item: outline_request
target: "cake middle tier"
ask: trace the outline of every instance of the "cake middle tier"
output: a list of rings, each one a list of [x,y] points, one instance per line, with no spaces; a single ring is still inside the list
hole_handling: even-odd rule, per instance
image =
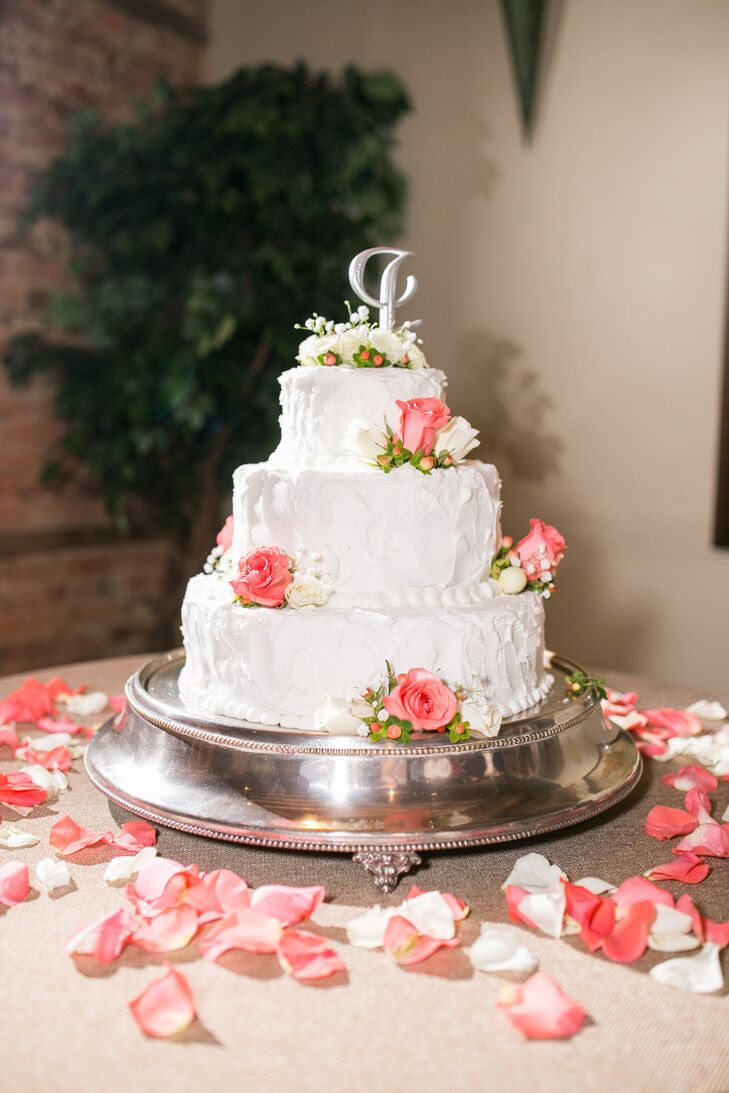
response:
[[[234,534],[232,556],[234,561],[259,546],[277,546],[292,556],[318,554],[317,566],[335,593],[337,606],[357,605],[466,603],[493,595],[487,574],[500,542],[500,481],[495,467],[474,460],[427,475],[407,465],[387,474],[369,467],[288,469],[268,463],[240,466],[234,474]],[[305,556],[301,564],[306,567],[312,564]]]

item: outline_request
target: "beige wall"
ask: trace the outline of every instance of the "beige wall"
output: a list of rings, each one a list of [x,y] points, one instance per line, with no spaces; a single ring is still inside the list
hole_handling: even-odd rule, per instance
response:
[[[566,0],[557,26],[535,140],[530,148],[522,144],[497,0],[266,0],[213,0],[209,76],[218,79],[243,62],[308,60],[314,66],[338,68],[345,62],[397,70],[411,91],[415,112],[403,126],[400,160],[413,181],[407,241],[416,252],[420,286],[414,311],[426,320],[423,332],[428,357],[451,374],[450,403],[482,428],[481,457],[498,463],[504,479],[505,528],[519,534],[532,514],[559,525],[570,545],[557,596],[549,605],[549,645],[587,661],[718,688],[727,685],[729,661],[729,554],[710,547],[716,454],[727,240],[729,104],[729,3],[722,0]]]

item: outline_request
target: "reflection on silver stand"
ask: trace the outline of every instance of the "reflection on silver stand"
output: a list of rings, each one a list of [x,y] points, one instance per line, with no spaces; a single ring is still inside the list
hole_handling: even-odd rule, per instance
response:
[[[453,746],[435,733],[415,735],[409,745],[372,744],[357,737],[304,732],[193,714],[180,701],[177,682],[185,654],[175,651],[152,660],[128,681],[126,710],[98,732],[86,753],[87,770],[94,784],[112,800],[147,820],[199,835],[283,850],[350,853],[372,875],[380,892],[393,891],[401,875],[420,864],[422,852],[459,849],[537,835],[588,819],[624,798],[639,781],[642,760],[631,738],[603,719],[599,702],[590,694],[567,699],[562,678],[579,667],[566,659],[552,655],[549,666],[557,680],[551,693],[535,710],[504,722],[498,738],[475,737]]]

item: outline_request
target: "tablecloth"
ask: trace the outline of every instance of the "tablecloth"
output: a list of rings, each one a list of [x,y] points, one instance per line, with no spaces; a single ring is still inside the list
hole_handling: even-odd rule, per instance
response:
[[[592,874],[616,883],[671,858],[669,845],[646,836],[643,820],[656,802],[680,806],[681,796],[660,782],[668,767],[648,760],[642,782],[626,802],[585,824],[533,840],[460,853],[431,855],[414,878],[422,888],[454,892],[473,907],[460,932],[466,948],[486,920],[519,934],[566,993],[582,1002],[590,1017],[572,1041],[526,1042],[495,1006],[503,977],[473,971],[464,949],[445,950],[411,969],[397,966],[384,954],[346,945],[346,920],[377,903],[399,903],[407,892],[409,876],[392,896],[379,897],[370,877],[346,856],[284,853],[244,847],[159,829],[159,853],[208,870],[227,866],[254,886],[262,883],[323,884],[329,894],[312,927],[331,938],[347,964],[347,976],[309,986],[286,977],[273,956],[231,953],[215,965],[199,958],[195,944],[171,956],[155,957],[129,946],[114,965],[79,968],[63,951],[71,932],[122,905],[123,892],[103,882],[103,870],[113,851],[88,849],[70,859],[74,888],[54,897],[35,891],[27,901],[0,915],[2,963],[0,1026],[0,1087],[5,1090],[111,1093],[195,1093],[230,1089],[320,1091],[499,1091],[684,1091],[716,1093],[729,1089],[729,1010],[726,996],[691,996],[656,983],[646,972],[662,955],[651,953],[633,965],[619,965],[587,952],[577,939],[555,940],[509,923],[501,885],[518,857],[533,848],[559,864],[573,880]],[[127,1005],[167,962],[181,968],[192,986],[200,1019],[177,1040],[147,1040],[133,1021]],[[22,820],[0,805],[0,816],[41,836],[41,844],[28,850],[0,850],[0,860],[36,861],[50,854],[47,833],[59,813],[66,812],[82,825],[101,831],[131,818],[98,794],[76,760],[68,793]],[[71,683],[115,693],[145,658],[127,657],[62,667],[35,674],[42,679],[59,672]],[[729,917],[729,862],[712,860],[712,874],[697,887],[663,881],[674,896],[689,890],[705,913],[718,920]],[[616,673],[604,673],[613,687],[638,690],[642,706],[684,705],[700,697],[729,698]],[[0,680],[0,698],[23,680],[18,676]],[[729,801],[729,782],[714,795],[722,812]]]

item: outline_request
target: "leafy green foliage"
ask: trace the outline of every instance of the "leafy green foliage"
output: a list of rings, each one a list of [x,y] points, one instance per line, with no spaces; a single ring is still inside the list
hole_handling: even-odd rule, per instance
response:
[[[83,473],[97,482],[119,526],[183,529],[195,515],[202,494],[227,486],[235,465],[266,456],[275,442],[279,372],[292,364],[297,341],[292,322],[303,313],[337,311],[346,293],[346,270],[353,253],[399,234],[405,194],[405,179],[390,161],[394,126],[409,107],[404,91],[394,76],[347,69],[338,80],[303,67],[265,66],[241,70],[219,86],[176,91],[163,86],[129,123],[108,127],[92,112],[75,117],[66,150],[40,176],[22,220],[27,228],[45,216],[59,221],[70,234],[76,291],[53,298],[48,318],[57,336],[28,333],[13,340],[5,361],[12,379],[19,384],[44,371],[59,376],[56,412],[67,426],[49,461],[48,476]]]
[[[584,671],[578,670],[566,676],[566,681],[567,685],[566,692],[569,697],[578,697],[588,692],[592,692],[594,699],[598,700],[606,698],[606,685],[605,680],[589,677]]]

